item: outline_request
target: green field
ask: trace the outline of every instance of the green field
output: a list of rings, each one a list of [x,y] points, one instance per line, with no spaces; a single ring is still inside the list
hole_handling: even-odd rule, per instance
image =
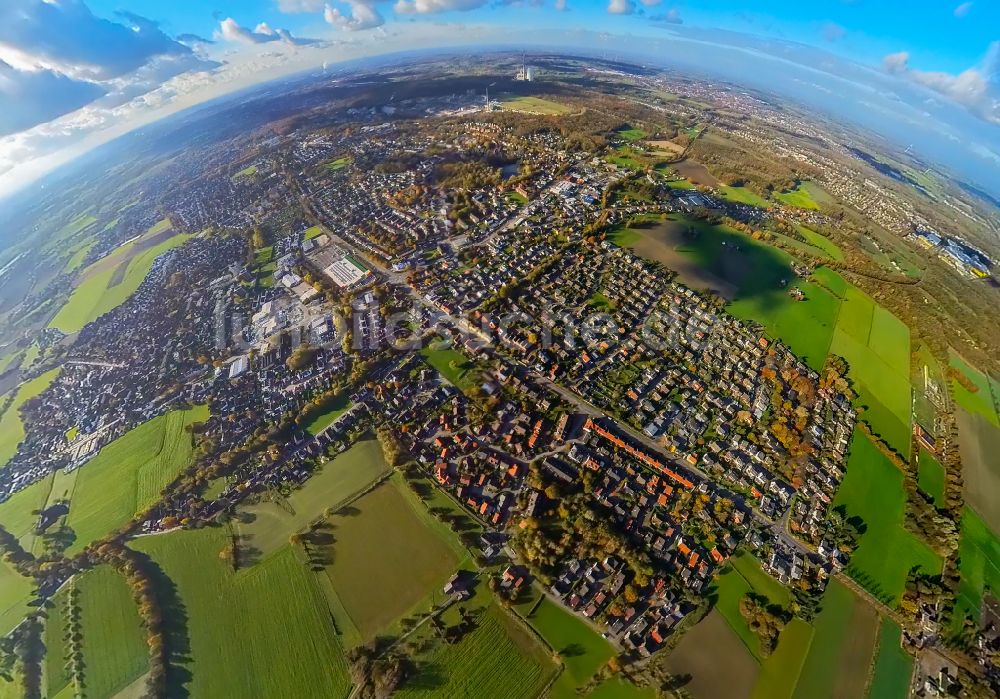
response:
[[[320,226],[312,226],[304,231],[303,234],[304,240],[311,240],[317,237],[323,233],[323,232]]]
[[[43,641],[45,645],[45,677],[48,692],[47,696],[55,697],[69,686],[72,678],[68,660],[69,656],[69,611],[67,607],[69,587],[75,583],[71,582],[54,595],[45,623]]]
[[[341,415],[351,407],[348,393],[346,391],[334,397],[326,411],[313,418],[304,428],[308,433],[315,436],[332,423]]]
[[[25,436],[24,427],[20,413],[20,408],[26,401],[39,395],[53,382],[62,369],[56,368],[44,373],[20,386],[11,404],[0,417],[0,467],[4,466],[17,452],[18,446]]]
[[[840,308],[840,300],[821,285],[805,280],[797,280],[790,285],[801,290],[805,297],[801,302],[792,298],[787,291],[778,289],[739,299],[729,305],[728,311],[738,318],[755,321],[761,324],[768,335],[781,340],[800,358],[817,371],[823,367],[830,348]]]
[[[615,132],[618,136],[628,141],[637,141],[643,139],[648,135],[647,132],[637,128],[629,128],[625,129],[620,129]]]
[[[0,561],[0,635],[5,635],[17,625],[31,608],[30,603],[34,594],[35,585],[32,579],[23,576],[11,565],[4,561]]]
[[[328,171],[335,172],[348,166],[352,162],[352,158],[349,156],[342,156],[326,164]]]
[[[762,662],[758,679],[752,694],[753,699],[790,699],[793,695],[810,648],[814,631],[811,625],[797,618],[793,618],[782,630],[776,650]]]
[[[842,261],[846,258],[841,248],[829,238],[818,233],[804,226],[798,225],[796,227],[798,232],[806,241],[811,246],[819,250],[824,254],[835,260]]]
[[[744,187],[723,186],[718,187],[718,195],[727,201],[734,203],[738,203],[763,208],[768,208],[772,205],[767,200],[754,192]]]
[[[211,699],[229,697],[347,697],[350,685],[343,653],[337,642],[325,600],[308,571],[288,545],[248,569],[237,572],[218,555],[230,543],[230,536],[223,528],[205,528],[134,539],[132,547],[150,555],[165,576],[158,586],[158,596],[169,626],[169,641],[181,647],[180,656],[173,658],[181,677],[190,672],[185,688],[169,688],[168,695]]]
[[[802,182],[795,188],[787,192],[774,193],[773,198],[778,201],[792,207],[813,210],[819,210],[820,204],[828,202],[830,198],[819,186],[812,182]]]
[[[382,485],[353,503],[348,512],[338,513],[327,519],[314,536],[333,539],[332,543],[312,543],[313,535],[305,536],[308,551],[321,554],[328,563],[323,567],[330,585],[323,585],[331,594],[331,603],[346,645],[369,641],[415,610],[427,611],[445,598],[440,590],[467,557],[467,553],[449,532],[443,537],[437,522],[403,485],[392,482]]]
[[[952,633],[958,631],[967,615],[976,621],[980,619],[984,594],[988,591],[994,594],[1000,593],[1000,539],[972,509],[967,507],[964,511],[961,523],[961,535],[958,549],[960,581],[956,600],[955,611],[950,625]]]
[[[63,269],[63,274],[68,274],[74,271],[80,267],[89,252],[96,244],[97,240],[93,239],[79,244],[70,251],[70,255]]]
[[[963,408],[971,413],[979,414],[986,418],[996,427],[1000,427],[1000,417],[997,410],[997,402],[1000,398],[1000,386],[995,381],[991,381],[987,376],[973,367],[956,354],[951,354],[949,361],[951,367],[961,372],[979,389],[972,393],[956,380],[952,380],[953,394],[956,402]]]
[[[441,374],[444,378],[464,392],[468,391],[478,385],[478,373],[473,371],[474,365],[465,355],[452,347],[436,346],[432,344],[421,349],[420,353],[428,364]]]
[[[440,699],[466,699],[496,697],[507,699],[535,699],[557,671],[544,647],[525,630],[508,618],[505,612],[490,604],[478,621],[478,626],[454,644],[436,643],[431,651],[417,658],[417,673],[393,696],[403,699],[429,698]]]
[[[549,115],[561,115],[566,114],[572,111],[570,107],[547,99],[531,96],[516,97],[506,98],[501,101],[502,108],[507,110],[527,112],[536,114]]]
[[[604,157],[606,161],[618,167],[639,171],[644,171],[648,165],[644,161],[640,159],[640,155],[635,149],[628,146],[621,146]]]
[[[327,508],[337,508],[347,500],[365,490],[388,471],[380,444],[375,439],[367,439],[357,443],[320,467],[319,471],[311,476],[302,487],[277,501],[266,501],[241,508],[237,525],[243,544],[266,555],[286,545],[290,536],[321,517]]]
[[[918,482],[920,490],[930,496],[935,504],[939,507],[944,505],[946,475],[943,466],[926,450],[921,448],[918,455]]]
[[[125,579],[115,570],[107,566],[100,566],[81,575],[75,583],[79,591],[79,601],[85,685],[88,696],[111,697],[148,671],[148,654],[145,634],[132,593]],[[50,690],[56,689],[50,682]]]
[[[114,283],[118,267],[101,260],[84,270],[82,280],[50,322],[50,326],[68,333],[76,332],[92,321],[122,304],[137,290],[151,269],[156,258],[163,253],[182,244],[193,236],[187,234],[179,234],[140,252],[123,264],[127,264],[124,274],[118,283]],[[163,231],[154,230],[164,222],[159,222],[147,235]],[[127,255],[124,249],[114,254]],[[169,228],[169,220],[164,219]]]
[[[863,697],[867,682],[867,669],[870,664],[878,630],[878,617],[874,610],[856,598],[850,590],[835,580],[831,580],[823,596],[821,612],[815,617],[812,641],[793,696],[797,699],[821,699],[825,697]]]
[[[752,555],[744,552],[734,556],[716,580],[714,591],[716,597],[715,608],[726,620],[757,661],[764,659],[758,635],[748,626],[740,611],[740,602],[746,594],[752,592],[765,597],[773,604],[787,607],[791,601],[791,596],[787,589],[763,571],[760,565]]]
[[[692,190],[696,188],[688,179],[678,179],[676,180],[668,180],[664,183],[671,189],[682,190]]]
[[[878,652],[874,667],[874,673],[867,694],[869,699],[904,699],[908,696],[914,661],[901,647],[902,632],[899,625],[887,619],[883,619],[879,637]]]
[[[208,419],[208,407],[198,406],[188,410],[173,411],[138,426],[104,447],[97,455],[82,467],[76,479],[66,523],[76,536],[68,549],[69,554],[81,551],[88,544],[113,532],[156,501],[162,491],[190,462],[192,451],[192,435],[186,430],[187,426]]]
[[[581,617],[567,610],[549,598],[545,596],[526,620],[563,661],[564,670],[551,691],[553,699],[564,697],[568,699],[576,696],[576,688],[585,684],[615,654],[612,646]]]
[[[257,165],[251,165],[235,173],[232,177],[233,180],[245,177],[249,177],[257,174],[258,170]]]
[[[847,285],[830,349],[831,353],[845,358],[850,366],[849,374],[859,394],[859,401],[866,409],[861,418],[871,425],[872,429],[905,458],[909,456],[911,412],[910,355],[910,336],[908,327],[867,295],[852,285]]]
[[[846,474],[834,502],[834,506],[845,505],[848,516],[860,516],[866,528],[848,566],[849,574],[875,596],[891,605],[897,604],[904,589],[907,576],[911,568],[919,565],[928,575],[941,572],[941,560],[926,544],[904,529],[903,523],[906,498],[903,483],[903,473],[888,460],[860,430],[856,430],[851,445]]]
[[[50,475],[15,493],[8,499],[0,504],[0,524],[16,537],[22,540],[33,532],[38,518],[34,511],[42,509],[47,501],[54,476]]]

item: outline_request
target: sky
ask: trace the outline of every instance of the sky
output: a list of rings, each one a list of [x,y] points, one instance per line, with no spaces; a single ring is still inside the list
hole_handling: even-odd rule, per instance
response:
[[[792,3],[772,0],[235,0],[0,0],[0,197],[27,187],[32,181],[102,142],[192,105],[259,82],[328,63],[410,49],[511,44],[552,48],[603,48],[610,52],[637,52],[793,96],[882,130],[901,139],[915,138],[930,157],[939,157],[1000,195],[1000,2],[994,0],[820,0]]]

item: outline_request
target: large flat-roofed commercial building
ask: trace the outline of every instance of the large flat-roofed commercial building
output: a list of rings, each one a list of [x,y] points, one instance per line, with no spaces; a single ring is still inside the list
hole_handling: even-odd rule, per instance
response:
[[[343,288],[354,286],[366,278],[369,274],[369,270],[361,263],[349,255],[345,255],[325,267],[323,271],[329,277],[339,286]]]

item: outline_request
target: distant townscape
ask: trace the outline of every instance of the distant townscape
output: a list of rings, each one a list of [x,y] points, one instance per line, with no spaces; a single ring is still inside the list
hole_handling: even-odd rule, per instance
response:
[[[998,211],[951,176],[863,133],[740,88],[611,61],[543,54],[405,63],[362,74],[323,69],[150,127],[140,140],[104,147],[102,178],[68,176],[23,215],[22,232],[0,256],[0,546],[0,695],[43,697],[659,697],[989,697],[1000,689],[1000,470]]]

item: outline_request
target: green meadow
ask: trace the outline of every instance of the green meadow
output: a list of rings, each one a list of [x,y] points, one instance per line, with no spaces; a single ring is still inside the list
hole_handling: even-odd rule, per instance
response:
[[[230,533],[220,526],[193,530],[183,530],[136,539],[129,545],[151,557],[163,575],[156,592],[168,623],[168,641],[182,649],[173,661],[179,670],[173,677],[184,684],[167,688],[170,696],[185,695],[210,699],[241,696],[306,697],[347,697],[350,687],[346,662],[335,635],[326,602],[303,562],[288,544],[252,566],[235,572],[231,563],[219,556],[231,543]]]
[[[78,470],[65,524],[74,533],[74,539],[68,550],[70,554],[81,551],[88,544],[113,532],[156,501],[162,491],[190,462],[193,449],[192,436],[187,427],[208,418],[208,407],[199,406],[186,410],[173,411],[138,426],[104,447],[97,455]]]
[[[843,505],[850,517],[859,517],[863,522],[865,530],[848,566],[849,574],[876,597],[890,605],[897,604],[904,590],[906,579],[911,568],[918,566],[928,574],[940,574],[942,561],[927,545],[905,529],[903,523],[906,498],[903,473],[890,462],[860,430],[856,430],[851,445],[846,474],[834,502],[835,506]]]
[[[852,285],[846,287],[830,350],[834,354],[845,358],[850,366],[849,374],[859,394],[859,402],[865,409],[861,417],[871,425],[872,430],[903,456],[908,458],[910,447],[911,402],[910,365],[910,335],[908,327],[867,295]]]
[[[122,274],[118,269],[118,265],[109,264],[108,258],[99,260],[82,272],[81,280],[67,300],[50,322],[50,326],[68,333],[76,332],[92,321],[124,303],[141,285],[158,257],[163,253],[181,245],[193,236],[186,234],[178,234],[119,263],[127,266]],[[128,250],[124,248],[112,254],[117,257],[128,256]],[[147,235],[159,233],[162,222],[150,229]]]
[[[954,633],[960,630],[965,619],[970,616],[976,623],[980,620],[984,595],[988,592],[995,594],[1000,593],[1000,537],[993,533],[980,516],[967,506],[963,513],[958,554],[960,580],[954,612],[949,629]]]
[[[792,600],[789,591],[776,580],[763,571],[754,556],[744,552],[733,557],[727,567],[719,574],[714,586],[715,608],[727,621],[758,662],[764,659],[758,635],[750,628],[740,612],[740,602],[747,593],[753,593],[767,598],[771,604],[787,607]]]
[[[878,649],[872,679],[868,689],[867,699],[905,699],[909,694],[910,682],[913,671],[914,659],[901,648],[902,631],[897,623],[883,618],[880,631]]]

